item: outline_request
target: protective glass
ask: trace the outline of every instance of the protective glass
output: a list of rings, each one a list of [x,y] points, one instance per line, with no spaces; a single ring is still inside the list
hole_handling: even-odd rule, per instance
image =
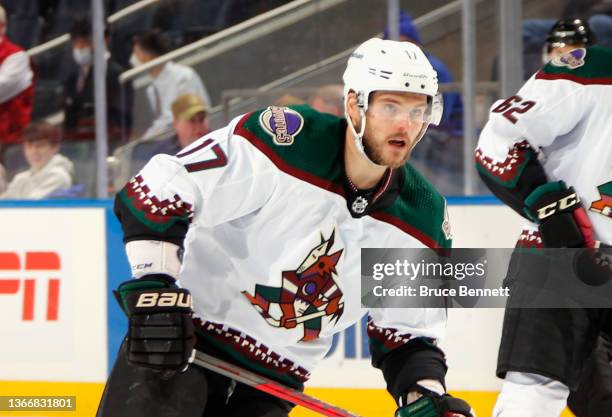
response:
[[[403,104],[390,100],[385,99],[381,100],[373,100],[368,106],[368,112],[379,119],[390,122],[407,121],[411,123],[415,123],[438,124],[441,118],[442,110],[442,100],[439,94],[432,99],[428,97],[427,101],[419,102],[414,101],[414,104]]]

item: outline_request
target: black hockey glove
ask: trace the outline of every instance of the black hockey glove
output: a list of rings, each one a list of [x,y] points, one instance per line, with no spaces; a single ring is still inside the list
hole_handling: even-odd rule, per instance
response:
[[[572,187],[568,188],[563,181],[544,184],[536,188],[525,200],[525,212],[530,219],[539,224],[539,229],[544,246],[548,248],[595,248],[595,239],[592,225],[585,210],[581,204],[579,196]]]
[[[395,417],[475,417],[475,414],[468,403],[461,399],[453,397],[448,394],[441,395],[422,387],[418,386],[416,391],[422,394],[422,397],[413,402],[401,407],[396,410]]]
[[[122,283],[114,293],[120,305],[129,318],[129,325],[127,337],[127,359],[129,363],[168,372],[186,369],[194,344],[194,327],[192,321],[192,298],[188,290],[177,287],[170,276],[160,274],[147,276]]]

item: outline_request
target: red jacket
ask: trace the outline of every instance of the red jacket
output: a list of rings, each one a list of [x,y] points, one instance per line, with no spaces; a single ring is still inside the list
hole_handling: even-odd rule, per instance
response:
[[[24,128],[30,123],[33,105],[34,87],[34,79],[32,83],[24,90],[17,95],[6,101],[0,104],[0,143],[17,143],[21,141],[21,134]],[[12,54],[23,51],[22,48],[14,44],[4,37],[0,43],[0,65]]]

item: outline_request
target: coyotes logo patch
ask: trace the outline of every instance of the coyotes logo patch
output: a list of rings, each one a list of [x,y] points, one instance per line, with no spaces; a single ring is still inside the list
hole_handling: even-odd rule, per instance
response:
[[[586,48],[578,48],[567,52],[551,60],[551,64],[558,67],[566,67],[573,70],[582,66],[585,64],[584,58],[586,57]]]
[[[300,341],[309,341],[318,338],[322,325],[322,318],[327,316],[332,321],[337,321],[342,314],[344,305],[341,299],[343,295],[335,281],[337,263],[344,249],[330,253],[334,242],[334,231],[326,241],[321,235],[321,243],[312,249],[296,270],[282,271],[282,283],[280,287],[256,285],[254,295],[246,291],[241,292],[269,324],[275,327],[290,329],[302,324],[303,328],[303,336]]]
[[[304,125],[304,118],[297,112],[289,108],[273,106],[270,106],[260,114],[259,122],[262,128],[272,137],[275,144],[281,146],[289,146],[293,144],[296,136],[300,133]]]

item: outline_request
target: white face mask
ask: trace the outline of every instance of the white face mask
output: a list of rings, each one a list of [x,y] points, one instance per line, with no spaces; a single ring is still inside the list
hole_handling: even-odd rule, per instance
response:
[[[73,51],[73,57],[76,63],[81,66],[90,65],[92,61],[92,52],[91,48],[87,47],[85,48],[74,48]]]
[[[139,59],[138,59],[134,53],[132,53],[130,57],[129,62],[132,67],[137,67],[143,64],[142,63]]]

